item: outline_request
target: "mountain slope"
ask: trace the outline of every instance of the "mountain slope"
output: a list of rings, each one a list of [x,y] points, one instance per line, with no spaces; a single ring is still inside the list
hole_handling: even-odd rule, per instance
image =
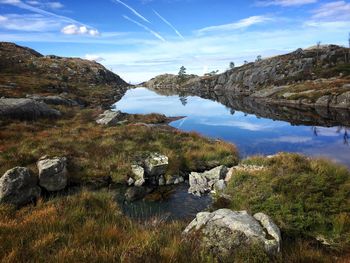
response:
[[[128,84],[117,75],[107,69],[98,63],[78,58],[66,58],[55,56],[45,56],[31,49],[11,43],[4,42],[0,42],[0,96],[13,97],[22,97],[28,94],[53,95],[64,92],[69,94],[72,98],[85,101],[89,104],[110,104],[124,93]]]

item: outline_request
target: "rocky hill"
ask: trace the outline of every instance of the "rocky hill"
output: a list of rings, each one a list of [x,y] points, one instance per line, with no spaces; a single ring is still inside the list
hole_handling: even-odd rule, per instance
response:
[[[334,45],[326,45],[318,48],[300,49],[288,54],[265,59],[244,65],[225,72],[218,75],[201,77],[195,76],[180,79],[177,75],[161,75],[145,83],[145,86],[155,89],[176,89],[200,93],[204,91],[220,92],[225,91],[233,92],[238,96],[249,96],[267,99],[271,103],[276,102],[280,103],[301,104],[316,104],[324,106],[344,107],[348,108],[350,104],[350,49],[341,47]]]
[[[79,100],[87,104],[91,104],[95,105],[102,104],[109,105],[119,98],[125,91],[128,84],[117,75],[107,69],[98,63],[78,58],[67,58],[50,55],[51,56],[45,56],[29,48],[19,46],[12,43],[0,42],[0,97],[22,97],[33,94],[40,95],[56,95],[65,93],[69,98]]]

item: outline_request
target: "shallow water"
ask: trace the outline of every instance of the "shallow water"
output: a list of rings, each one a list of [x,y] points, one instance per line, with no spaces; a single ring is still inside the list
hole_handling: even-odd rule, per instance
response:
[[[195,217],[197,213],[206,209],[210,206],[212,200],[210,194],[202,197],[197,197],[188,193],[188,189],[189,187],[187,183],[183,183],[183,184],[172,186],[161,187],[151,194],[147,196],[144,200],[140,200],[132,202],[125,201],[124,195],[126,188],[118,189],[117,194],[117,201],[124,214],[136,220],[143,221],[149,219],[155,218],[167,221],[182,219],[186,219],[191,220]]]
[[[349,141],[350,129],[346,128],[343,123],[329,118],[325,119],[306,113],[290,114],[290,120],[278,109],[272,113],[273,119],[283,119],[283,121],[259,117],[260,113],[254,110],[254,115],[235,109],[236,102],[231,102],[230,107],[215,101],[196,96],[162,95],[145,88],[136,88],[128,91],[122,99],[115,104],[115,108],[124,112],[145,114],[152,113],[159,113],[169,116],[187,116],[186,118],[172,122],[170,126],[186,131],[195,131],[205,136],[221,139],[233,143],[237,146],[242,157],[259,154],[268,155],[283,151],[290,152],[296,152],[312,156],[319,156],[326,157],[350,167],[350,152]],[[306,123],[309,125],[295,125],[295,123]],[[219,97],[225,99],[228,95],[223,94]],[[334,127],[322,127],[326,125]]]

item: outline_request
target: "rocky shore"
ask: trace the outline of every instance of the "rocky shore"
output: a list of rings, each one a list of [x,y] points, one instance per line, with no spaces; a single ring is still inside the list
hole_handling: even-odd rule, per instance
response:
[[[260,100],[267,104],[291,105],[297,107],[301,106],[350,109],[350,81],[349,77],[350,61],[350,49],[332,45],[326,45],[318,48],[300,49],[288,54],[264,59],[260,61],[253,62],[227,71],[221,74],[201,77],[190,75],[180,78],[178,76],[169,74],[158,76],[142,85],[155,90],[177,90],[177,94],[182,92],[198,94],[209,93],[231,93],[238,97],[249,97]]]

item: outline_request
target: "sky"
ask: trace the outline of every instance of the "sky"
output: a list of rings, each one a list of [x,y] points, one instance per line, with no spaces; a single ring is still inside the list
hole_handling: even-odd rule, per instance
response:
[[[53,54],[61,56],[78,57],[97,61],[116,73],[129,83],[138,83],[164,73],[177,73],[182,65],[186,67],[188,73],[201,75],[216,70],[220,72],[227,70],[232,60],[238,67],[245,61],[253,61],[259,55],[266,57],[287,53],[298,48],[305,48],[315,45],[319,40],[324,44],[335,44],[347,46],[350,29],[350,0],[257,0],[245,1],[223,0],[0,0],[0,41],[7,41],[30,47],[45,55]]]

